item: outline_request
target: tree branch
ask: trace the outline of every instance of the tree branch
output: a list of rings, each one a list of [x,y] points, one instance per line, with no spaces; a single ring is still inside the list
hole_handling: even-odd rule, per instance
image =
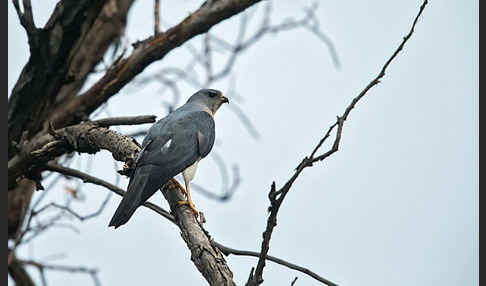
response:
[[[78,1],[63,1],[59,2],[46,25],[41,29],[28,28],[30,50],[31,54],[29,59],[13,89],[8,102],[8,142],[17,141],[23,131],[28,130],[32,137],[38,131],[52,106],[59,90],[66,80],[67,72],[74,54],[77,53],[80,43],[90,29],[101,10],[106,0],[80,0]],[[24,1],[24,13],[21,18],[24,26],[31,26],[31,14],[29,1]],[[16,153],[9,147],[9,159]],[[14,6],[19,14],[18,1],[14,0]]]
[[[8,173],[9,191],[15,186],[16,181],[21,175],[30,173],[43,164],[65,153],[75,151],[92,154],[97,152],[102,149],[110,150],[115,160],[125,162],[130,165],[134,164],[139,147],[134,144],[134,139],[116,132],[105,127],[100,127],[98,123],[102,125],[109,125],[121,122],[125,124],[131,123],[146,123],[156,121],[152,115],[147,117],[132,117],[104,119],[96,122],[87,122],[57,130],[51,130],[50,134],[46,134],[35,138],[29,142],[21,142],[20,146],[21,152],[8,162]]]
[[[74,55],[70,66],[67,73],[70,81],[62,86],[56,97],[56,102],[55,107],[60,106],[75,97],[86,81],[87,77],[94,71],[95,66],[99,64],[103,59],[106,52],[110,46],[114,46],[114,53],[117,51],[120,44],[120,40],[124,34],[128,13],[135,0],[108,0],[98,17],[89,31],[80,44],[78,50]],[[43,121],[49,122],[49,119]]]
[[[191,236],[187,238],[183,237],[192,253],[198,249],[208,249],[207,244],[208,241],[213,246],[219,249],[223,254],[227,256],[231,254],[243,256],[248,256],[259,257],[260,253],[251,251],[237,250],[223,245],[213,240],[210,236],[208,232],[204,230],[201,224],[195,220],[192,211],[184,211],[178,210],[177,202],[183,199],[178,191],[174,189],[174,185],[171,183],[163,191],[165,197],[172,202],[171,208],[173,215],[162,208],[147,201],[142,205],[152,210],[178,226],[186,231],[186,236],[188,231],[194,231],[195,238]],[[80,171],[49,162],[46,166],[46,170],[81,179],[85,182],[100,185],[121,196],[124,196],[126,192],[122,189],[110,183]],[[337,285],[332,282],[316,274],[308,269],[286,261],[282,259],[272,256],[268,256],[267,259],[294,270],[307,274],[315,279],[328,285]],[[202,264],[201,268],[205,271],[204,265],[215,265],[213,260],[206,262],[198,260],[196,263]],[[178,215],[182,215],[182,222],[177,220]],[[221,266],[226,274],[231,273],[226,271],[225,267]],[[216,281],[219,277],[213,278],[210,281]],[[219,257],[218,253],[215,257]],[[221,261],[216,263],[223,263]]]
[[[330,286],[336,286],[336,284],[320,276],[308,269],[303,267],[273,256],[267,255],[266,259],[268,260],[289,268],[306,274],[310,276],[318,281]],[[232,254],[239,256],[244,256],[259,257],[261,253],[252,251],[240,250],[236,249],[225,246],[213,240],[212,239],[211,243],[222,251],[224,255],[228,256]]]
[[[107,127],[115,125],[136,125],[149,123],[153,123],[157,120],[155,115],[144,115],[142,116],[113,117],[92,121],[92,122],[97,125],[101,127]]]
[[[10,140],[19,140],[18,136],[11,131],[17,129],[19,133],[28,130],[32,138],[41,127],[48,131],[49,126],[47,118],[55,107],[62,104],[71,97],[76,96],[88,76],[103,57],[109,46],[117,43],[119,38],[123,35],[128,11],[134,0],[108,0],[90,28],[89,27],[92,20],[91,15],[95,16],[96,11],[90,10],[81,11],[76,15],[78,10],[67,7],[67,11],[60,11],[58,5],[52,14],[51,18],[58,14],[66,15],[66,18],[60,17],[61,21],[53,20],[54,25],[47,25],[42,29],[26,29],[29,41],[31,56],[29,60],[17,82],[18,88],[9,99],[9,136],[8,155],[9,159],[16,155],[17,151]],[[27,199],[29,205],[30,197],[25,196],[24,192],[32,193],[35,187],[35,183],[30,189],[20,188],[16,191],[10,192],[8,198],[9,236],[19,230],[23,221],[23,216],[15,216],[19,213],[17,202]],[[51,51],[53,55],[37,57],[37,53],[50,43],[54,44]],[[83,5],[88,1],[72,1],[66,4]],[[24,2],[24,9],[29,15],[30,3]],[[90,1],[91,8],[97,9],[98,2]],[[54,51],[57,46],[67,47],[65,49],[61,48],[56,56]],[[44,77],[46,73],[52,73],[57,73],[60,77],[50,76]],[[18,0],[14,0],[13,4],[19,13]],[[56,66],[56,60],[59,56],[62,67]],[[61,38],[58,33],[63,27],[68,29],[63,31]],[[57,77],[61,82],[61,87],[57,93],[58,86]],[[40,48],[35,37],[41,37]],[[47,85],[46,92],[42,91],[42,87]],[[71,21],[77,22],[71,27]],[[70,48],[72,53],[66,56]],[[79,16],[86,16],[83,21]],[[77,39],[75,44],[70,42]],[[77,29],[81,27],[81,32]]]
[[[159,32],[160,34],[160,0],[154,0],[154,35],[157,35]]]
[[[261,0],[245,0],[241,1],[232,0],[228,1],[216,1],[206,2],[196,11],[183,20],[182,22],[163,33],[158,34],[134,45],[135,49],[128,58],[122,59],[109,69],[103,77],[82,95],[75,98],[71,101],[60,107],[55,111],[55,115],[52,119],[54,126],[59,127],[68,125],[76,121],[74,114],[79,111],[89,114],[121,89],[137,75],[141,73],[147,66],[154,62],[163,58],[171,51],[196,36],[206,32],[213,26],[230,17],[242,11],[260,1]]]
[[[58,265],[54,265],[46,264],[30,260],[19,260],[19,263],[25,265],[33,266],[37,268],[43,277],[44,270],[59,271],[73,273],[84,273],[90,275],[92,278],[95,286],[101,285],[97,276],[98,270],[94,268],[90,268],[82,266],[72,266]]]
[[[8,273],[15,282],[16,285],[29,286],[35,286],[35,285],[32,279],[25,269],[22,263],[20,263],[14,256],[12,260],[12,261],[8,266]]]
[[[379,83],[379,81],[385,74],[386,69],[389,65],[402,49],[413,33],[416,24],[424,9],[429,1],[425,0],[421,6],[414,20],[411,28],[408,34],[404,37],[402,42],[385,64],[376,78],[372,80],[358,96],[356,96],[348,106],[341,117],[337,116],[337,122],[332,125],[327,132],[314,149],[309,157],[305,157],[296,169],[295,173],[286,183],[283,187],[276,191],[275,182],[273,182],[269,194],[269,198],[271,205],[269,208],[270,214],[267,221],[266,229],[263,234],[263,238],[259,260],[253,276],[249,280],[249,285],[260,285],[263,281],[262,274],[269,247],[271,237],[273,230],[277,223],[277,215],[280,207],[294,182],[306,167],[312,166],[314,162],[321,161],[327,158],[338,150],[344,123],[351,111],[362,97],[374,86]],[[324,142],[330,136],[330,132],[337,126],[337,130],[335,139],[332,148],[323,154],[315,157],[315,155]]]
[[[181,235],[191,252],[191,259],[195,265],[210,285],[236,285],[233,280],[233,274],[227,265],[222,253],[217,247],[213,247],[211,243],[211,239],[209,235],[203,228],[194,215],[193,211],[185,205],[179,207],[178,202],[185,199],[175,184],[171,181],[161,190],[169,204],[172,212],[176,218],[175,222],[181,230]]]
[[[90,183],[102,186],[110,190],[116,194],[123,197],[125,195],[126,191],[113,184],[75,169],[70,168],[66,167],[50,162],[46,164],[45,170],[53,172],[57,172],[65,175],[78,178],[83,180],[83,182]],[[175,222],[174,216],[167,211],[160,207],[150,202],[146,202],[142,205],[148,208],[161,215],[170,221]]]

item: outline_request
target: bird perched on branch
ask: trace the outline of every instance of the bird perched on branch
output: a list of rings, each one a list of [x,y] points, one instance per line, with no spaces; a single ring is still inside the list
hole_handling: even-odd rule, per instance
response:
[[[182,172],[185,183],[185,189],[178,183],[179,189],[187,196],[187,201],[180,201],[178,205],[188,205],[197,217],[198,213],[191,199],[190,192],[190,181],[194,178],[199,161],[208,155],[213,146],[215,138],[215,129],[214,116],[216,112],[223,103],[229,103],[228,99],[220,91],[212,89],[202,89],[192,95],[186,103],[165,117],[155,123],[149,130],[143,141],[141,150],[136,161],[136,166],[129,182],[127,192],[123,198],[110,221],[109,226],[119,227],[127,222],[138,207],[151,197],[154,193],[176,175]]]

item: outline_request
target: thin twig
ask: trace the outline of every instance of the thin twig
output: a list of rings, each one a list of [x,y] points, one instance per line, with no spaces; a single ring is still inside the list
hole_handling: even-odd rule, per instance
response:
[[[156,36],[159,32],[160,34],[160,0],[155,0],[154,7],[154,33]]]
[[[317,280],[327,285],[333,286],[338,285],[322,277],[308,269],[301,266],[297,265],[276,257],[268,255],[267,260],[274,262],[281,265],[308,275]],[[244,256],[259,257],[261,253],[252,251],[240,250],[228,247],[221,244],[213,240],[212,243],[215,247],[217,247],[227,256],[231,255],[231,254],[239,256]]]
[[[65,167],[52,163],[47,163],[45,170],[61,173],[65,175],[82,179],[85,183],[90,183],[102,186],[112,191],[118,195],[123,196],[127,192],[117,186],[98,178],[74,169]],[[174,216],[167,211],[160,207],[150,202],[146,202],[142,205],[152,210],[166,218],[171,221],[175,221]]]
[[[102,212],[107,204],[112,194],[112,192],[110,192],[103,201],[99,208],[94,212],[88,215],[84,215],[84,216],[79,214],[68,206],[59,205],[59,204],[52,202],[44,207],[49,208],[53,207],[60,209],[67,212],[77,218],[78,220],[83,221],[97,216],[102,213]]]
[[[90,275],[92,278],[95,286],[101,285],[97,276],[98,272],[97,268],[90,268],[82,266],[75,266],[57,265],[53,265],[41,263],[36,261],[28,260],[17,260],[22,264],[36,267],[41,274],[43,281],[44,286],[46,281],[45,282],[44,272],[45,270],[58,271],[73,273],[84,273]]]
[[[142,115],[140,116],[115,117],[106,118],[93,121],[95,124],[101,127],[106,127],[116,125],[136,125],[150,123],[154,123],[156,119],[156,115]]]
[[[273,182],[269,194],[269,198],[271,205],[269,208],[270,214],[267,221],[267,225],[263,235],[263,239],[261,247],[260,257],[253,277],[249,281],[249,285],[260,285],[263,281],[262,275],[269,248],[270,239],[277,222],[277,213],[292,185],[305,168],[311,166],[315,162],[324,160],[330,156],[338,150],[344,123],[351,111],[362,97],[374,86],[379,83],[379,80],[383,77],[388,66],[403,48],[405,43],[409,40],[414,31],[415,26],[424,9],[429,1],[425,0],[421,6],[419,11],[414,20],[411,29],[408,34],[404,37],[402,42],[389,59],[385,63],[377,77],[372,80],[352,101],[347,107],[342,116],[338,116],[336,122],[330,127],[325,135],[313,150],[309,157],[305,157],[296,169],[294,174],[286,183],[283,187],[276,191],[275,182]],[[330,150],[316,157],[315,155],[326,139],[330,137],[330,132],[337,126],[337,130],[333,145]]]
[[[85,182],[91,183],[103,186],[119,195],[124,196],[125,191],[103,180],[94,177],[77,170],[57,165],[58,164],[50,163],[46,166],[46,170],[57,172],[66,175],[82,179]],[[268,256],[268,259],[272,261],[295,270],[306,274],[321,282],[327,281],[328,285],[336,285],[324,278],[305,268],[276,257]],[[260,254],[256,252],[237,250],[223,245],[213,240],[211,243],[216,247],[218,247],[225,255],[232,254],[242,256],[248,256],[259,257]],[[146,201],[143,205],[161,215],[172,223],[177,224],[174,216],[156,205]]]

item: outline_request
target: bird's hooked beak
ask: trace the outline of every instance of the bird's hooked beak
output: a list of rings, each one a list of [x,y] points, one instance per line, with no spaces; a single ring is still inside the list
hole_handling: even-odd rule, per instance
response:
[[[222,103],[229,103],[229,99],[222,94],[221,93],[221,97]]]

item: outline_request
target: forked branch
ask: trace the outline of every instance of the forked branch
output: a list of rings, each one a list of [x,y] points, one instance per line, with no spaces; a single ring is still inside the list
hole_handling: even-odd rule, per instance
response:
[[[312,166],[315,162],[324,160],[333,154],[338,151],[342,132],[345,120],[347,119],[351,111],[359,101],[371,88],[379,83],[381,78],[385,75],[386,70],[389,65],[396,57],[403,48],[406,42],[409,40],[413,33],[418,20],[429,1],[425,0],[421,6],[413,22],[412,27],[399,46],[394,52],[381,69],[379,73],[351,102],[347,107],[342,115],[337,117],[337,121],[331,125],[326,133],[308,157],[305,157],[296,169],[294,174],[277,192],[275,182],[273,182],[269,193],[269,199],[271,204],[269,208],[270,215],[267,220],[266,229],[263,234],[263,238],[259,260],[255,269],[254,274],[250,276],[247,284],[251,286],[258,285],[263,282],[263,270],[269,247],[270,241],[274,228],[277,223],[277,214],[286,196],[289,192],[292,185],[305,168]],[[318,151],[322,145],[330,136],[331,132],[337,126],[335,138],[332,147],[328,151],[316,156]]]

